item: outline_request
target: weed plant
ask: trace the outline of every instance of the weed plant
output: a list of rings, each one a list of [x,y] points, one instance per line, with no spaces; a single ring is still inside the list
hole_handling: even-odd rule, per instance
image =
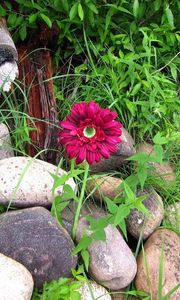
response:
[[[180,198],[179,144],[180,140],[179,128],[180,122],[179,112],[180,106],[179,93],[179,68],[180,64],[179,49],[180,36],[179,32],[180,20],[178,16],[180,8],[179,1],[167,1],[163,0],[145,1],[133,0],[129,1],[91,0],[83,0],[79,1],[71,0],[26,0],[6,1],[0,5],[0,16],[5,16],[9,27],[17,44],[21,41],[27,41],[36,33],[40,23],[50,28],[58,27],[60,31],[56,41],[53,46],[55,68],[56,72],[53,77],[54,88],[60,119],[64,119],[69,113],[73,104],[93,99],[103,107],[108,107],[118,113],[119,119],[133,136],[136,142],[146,141],[155,143],[158,162],[167,161],[172,162],[176,175],[176,181],[173,185],[165,186],[164,182],[149,174],[148,169],[149,157],[131,157],[131,162],[116,173],[117,177],[125,179],[123,198],[111,200],[107,198],[105,204],[109,217],[96,222],[91,217],[89,220],[93,234],[90,238],[86,236],[74,249],[74,253],[81,253],[85,267],[79,267],[78,271],[73,270],[73,279],[61,279],[44,285],[43,291],[35,291],[31,300],[80,300],[79,295],[76,291],[80,283],[88,280],[83,269],[88,269],[89,260],[87,248],[91,241],[97,239],[105,240],[104,228],[110,223],[120,227],[126,238],[125,218],[134,207],[144,210],[142,204],[143,198],[139,199],[135,196],[136,188],[143,188],[150,185],[160,194],[163,199],[165,206],[178,202]],[[26,144],[30,143],[28,118],[32,125],[35,120],[27,115],[28,97],[28,89],[22,90],[21,83],[17,81],[11,94],[2,93],[0,104],[0,121],[10,126],[12,142],[16,155],[26,155]],[[61,212],[69,203],[69,197],[76,201],[83,184],[83,172],[81,168],[75,169],[69,168],[68,177],[74,177],[78,185],[77,195],[64,183],[66,178],[60,179],[53,173],[54,182],[53,193],[58,185],[64,185],[64,192],[63,197],[54,197],[52,208],[52,213],[61,225]],[[152,299],[152,295],[147,295],[141,291],[136,291],[132,284],[124,293],[129,300],[133,295],[138,299]],[[170,295],[162,296],[163,246],[159,268],[159,279],[158,300],[167,300]],[[135,255],[136,257],[143,244],[141,236],[136,247]],[[173,229],[165,221],[161,226]],[[91,196],[86,193],[84,203]],[[0,205],[0,213],[7,209]],[[60,166],[65,166],[63,159]],[[137,165],[134,169],[134,160]]]

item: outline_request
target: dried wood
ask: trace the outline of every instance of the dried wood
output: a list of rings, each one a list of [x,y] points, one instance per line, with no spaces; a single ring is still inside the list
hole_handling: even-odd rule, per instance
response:
[[[35,129],[30,132],[30,136],[32,143],[28,147],[27,151],[30,156],[35,156],[40,150],[47,149],[47,150],[40,155],[41,159],[52,162],[56,162],[57,152],[48,149],[57,149],[57,127],[58,121],[55,97],[53,90],[53,84],[51,79],[53,74],[52,69],[52,65],[50,53],[48,50],[43,49],[35,50],[28,54],[26,47],[22,47],[18,49],[20,62],[19,66],[20,74],[20,79],[24,85],[26,92],[29,88],[28,95],[28,115],[33,118],[34,122],[32,123],[28,118],[28,125]]]

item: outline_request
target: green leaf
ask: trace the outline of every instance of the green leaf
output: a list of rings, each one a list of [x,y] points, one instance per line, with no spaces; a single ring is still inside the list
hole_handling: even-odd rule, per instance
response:
[[[123,204],[119,206],[115,217],[114,224],[116,226],[119,224],[129,215],[130,211],[129,207],[127,207],[127,206]]]
[[[155,0],[154,5],[155,12],[156,11],[158,11],[160,9],[161,5],[161,0]]]
[[[63,196],[62,194],[63,200],[75,199],[76,197],[76,196],[71,186],[67,184],[66,183],[63,187]]]
[[[76,17],[78,10],[78,2],[76,2],[72,7],[70,10],[69,16],[70,20],[72,20]]]
[[[162,163],[163,157],[163,149],[161,145],[155,145],[154,148],[156,155],[156,157],[159,163]]]
[[[134,87],[131,93],[131,95],[135,96],[139,91],[141,87],[141,83],[137,83]]]
[[[79,292],[77,291],[71,291],[70,294],[70,300],[81,300],[81,296]]]
[[[153,141],[154,143],[160,145],[167,144],[168,140],[165,136],[164,138],[160,132],[159,132],[154,136]]]
[[[63,175],[59,177],[58,175],[51,173],[50,174],[54,180],[53,189],[54,190],[58,187],[63,185],[68,179],[68,175],[66,174]]]
[[[92,233],[91,238],[94,240],[100,240],[105,241],[106,239],[106,235],[105,230],[100,228],[99,230],[96,230]]]
[[[177,80],[177,68],[175,64],[171,64],[169,65],[170,67],[172,76],[175,81]]]
[[[89,258],[90,260],[89,252],[87,250],[83,250],[82,252],[81,250],[81,255],[83,259],[85,265],[86,271],[88,271],[89,265]]]
[[[148,173],[147,172],[147,165],[145,164],[142,164],[138,165],[137,171],[137,175],[142,189],[143,189],[145,182],[147,178]]]
[[[31,24],[35,22],[37,18],[38,14],[37,13],[35,14],[31,14],[29,17],[29,24]]]
[[[165,10],[165,13],[169,24],[173,29],[174,27],[174,17],[170,8],[169,7],[168,5]]]
[[[78,253],[83,250],[86,250],[89,245],[90,245],[92,241],[91,237],[90,237],[86,235],[84,235],[80,240],[77,246],[74,248],[72,254],[73,252],[73,256],[74,255]]]
[[[115,214],[117,211],[118,207],[113,201],[106,197],[105,196],[105,201],[107,205],[108,210],[111,214]]]
[[[12,8],[12,4],[10,2],[6,1],[4,2],[6,6],[8,9],[9,10],[13,9]]]
[[[11,14],[10,13],[7,19],[7,21],[8,25],[13,26],[15,24],[17,17],[18,16],[14,13]]]
[[[149,155],[145,153],[141,152],[139,153],[138,153],[126,159],[127,160],[131,161],[135,161],[139,162],[144,163],[149,161]]]
[[[92,2],[88,2],[87,5],[90,10],[96,14],[98,14],[98,11],[96,7]]]
[[[26,25],[24,25],[20,28],[19,33],[20,37],[22,41],[24,41],[27,35]]]
[[[135,103],[128,100],[126,100],[126,105],[129,110],[133,116],[135,116],[136,110],[136,105],[134,104]]]
[[[81,3],[79,3],[78,6],[78,13],[79,17],[81,20],[82,22],[84,18],[84,13]]]
[[[136,197],[135,195],[129,186],[125,181],[123,181],[123,185],[125,193],[128,199],[128,200],[132,201],[137,198]]]
[[[134,0],[133,7],[133,15],[137,18],[138,17],[139,5],[139,1],[138,0]]]
[[[127,235],[126,224],[125,220],[121,220],[123,221],[119,222],[118,226],[119,224],[119,226],[122,231],[122,232],[126,239],[127,239]]]
[[[0,16],[4,17],[5,15],[6,17],[6,11],[2,6],[1,4],[0,6]]]
[[[97,229],[104,229],[108,224],[108,216],[103,217],[96,219],[90,216],[87,216],[86,219],[90,224],[90,229],[93,231]]]
[[[41,13],[40,15],[43,20],[48,26],[50,29],[52,27],[52,23],[48,16],[44,15],[46,14]]]

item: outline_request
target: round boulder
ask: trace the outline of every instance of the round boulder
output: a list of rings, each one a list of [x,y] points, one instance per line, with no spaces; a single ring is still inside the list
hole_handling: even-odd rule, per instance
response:
[[[169,162],[163,162],[162,164],[154,162],[150,162],[154,169],[152,173],[159,177],[163,180],[167,182],[167,183],[174,182],[176,178],[172,167],[171,166]],[[146,143],[142,143],[138,145],[137,149],[137,153],[145,153],[149,155],[151,154],[155,155],[154,150],[154,149],[153,145]]]
[[[100,284],[110,289],[114,290],[118,290],[127,286],[132,282],[135,276],[137,268],[135,257],[128,246],[125,242],[119,231],[111,225],[108,225],[105,229],[106,237],[106,241],[93,241],[88,248],[90,259],[89,271],[94,280]],[[76,237],[78,242],[80,240],[84,233],[89,231],[89,223],[85,218],[81,218],[78,223],[77,233]]]
[[[34,208],[29,208],[6,213],[0,214],[0,252],[23,264],[32,274],[36,287],[41,288],[45,281],[49,282],[60,277],[69,277],[71,274],[71,268],[76,267],[77,258],[71,255],[74,245],[72,240],[67,231],[63,228],[59,226],[48,210],[42,207],[36,207]]]
[[[79,291],[81,295],[81,300],[91,300],[93,299],[92,296],[93,294],[94,299],[108,300],[111,300],[111,297],[106,289],[95,282],[91,281],[87,282],[89,283],[83,283],[82,286]]]
[[[0,253],[0,299],[3,300],[30,300],[32,295],[33,289],[33,285],[34,285],[32,277],[30,273],[23,265],[16,261]]]
[[[125,159],[135,154],[136,152],[135,148],[134,147],[134,141],[133,139],[126,129],[122,128],[122,134],[120,138],[121,138],[122,142],[117,145],[117,149],[116,153],[111,154],[110,158],[108,159],[103,159],[99,162],[98,163],[94,163],[91,167],[91,171],[94,172],[98,173],[99,172],[104,172],[113,170],[117,170],[119,167],[127,162]]]
[[[136,209],[132,209],[130,213],[126,219],[126,223],[127,229],[131,234],[133,236],[138,240],[142,231],[142,235],[143,239],[145,239],[149,237],[161,223],[163,219],[164,211],[163,202],[161,197],[157,194],[155,190],[151,189],[147,189],[138,193],[138,196],[147,195],[147,197],[143,202],[144,206],[146,207],[148,211],[147,216],[143,213]]]
[[[14,155],[14,153],[12,149],[10,138],[9,130],[7,126],[5,124],[1,123],[0,124],[0,160],[6,158],[15,156]]]
[[[177,202],[167,206],[165,211],[164,224],[167,227],[171,229],[177,233],[178,234],[180,234],[180,202]]]
[[[107,198],[113,199],[120,194],[122,190],[120,187],[122,180],[118,178],[111,176],[98,176],[94,175],[96,176],[92,176],[90,180],[87,183],[87,188],[89,193],[92,192],[92,198],[93,196],[95,200],[102,201],[104,197],[109,197]]]
[[[20,207],[43,206],[47,207],[51,205],[53,200],[52,193],[52,189],[54,181],[50,174],[56,174],[60,177],[67,174],[65,171],[51,164],[41,160],[27,157],[13,157],[0,160],[0,203],[6,206],[11,205],[15,207]],[[66,184],[69,184],[74,191],[75,189],[75,181],[71,178],[66,181]],[[54,193],[59,196],[62,192],[62,186],[59,186]]]
[[[137,290],[141,290],[148,293],[152,293],[152,299],[158,299],[158,292],[159,288],[158,284],[159,278],[159,272],[162,272],[162,282],[160,283],[162,286],[162,293],[161,297],[167,295],[180,281],[180,274],[179,270],[180,262],[179,252],[180,246],[180,240],[178,235],[172,231],[167,229],[159,229],[152,234],[146,242],[144,246],[144,251],[145,257],[143,256],[143,252],[141,251],[138,257],[137,262],[138,268],[135,283]],[[180,299],[180,293],[179,289],[173,293],[169,299],[176,300]],[[160,266],[162,261],[162,267]]]

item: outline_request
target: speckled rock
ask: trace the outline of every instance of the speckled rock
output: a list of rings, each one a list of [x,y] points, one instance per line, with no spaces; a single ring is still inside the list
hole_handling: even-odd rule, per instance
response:
[[[73,224],[75,212],[76,210],[76,203],[75,201],[71,201],[67,207],[63,210],[61,214],[64,227],[69,233],[71,236]],[[98,206],[95,202],[91,200],[87,200],[83,205],[81,209],[81,212],[80,217],[91,215],[98,214],[98,216],[103,216],[107,213],[106,212],[102,207]]]
[[[52,177],[50,173],[56,174],[57,171],[59,176],[61,176],[68,173],[61,169],[57,169],[57,167],[49,163],[36,159],[32,159],[28,157],[13,157],[0,160],[0,203],[1,203],[7,206],[10,202],[14,207],[46,206],[50,206],[52,203],[52,187],[54,182]],[[71,177],[66,183],[70,185],[74,191],[75,189],[75,183]],[[56,189],[56,194],[62,194],[62,185]]]
[[[148,277],[147,275],[146,268],[142,251],[140,253],[137,260],[138,268],[137,275],[135,281],[136,289],[144,291],[149,293],[151,288],[152,295],[152,299],[158,299],[158,282],[160,259],[162,251],[162,243],[164,248],[163,259],[163,264],[162,287],[162,296],[164,296],[173,288],[180,282],[180,271],[179,273],[180,259],[179,253],[180,245],[180,240],[178,235],[171,230],[163,229],[159,229],[152,234],[146,242],[144,246],[148,271]],[[180,290],[176,290],[176,292],[170,297],[167,299],[174,300],[180,300]]]
[[[142,230],[142,236],[144,239],[148,238],[151,233],[155,231],[155,230],[161,223],[163,219],[164,214],[164,210],[162,198],[156,193],[156,191],[151,188],[145,190],[138,193],[138,196],[147,195],[147,197],[143,202],[144,206],[148,209],[148,214],[146,215],[136,209],[132,209],[131,212],[126,219],[126,223],[127,229],[131,234],[133,236],[138,239],[139,239]]]
[[[81,300],[92,300],[92,296],[91,293],[93,294],[94,300],[98,299],[105,300],[111,300],[111,297],[106,289],[95,282],[89,281],[88,285],[87,283],[85,283],[83,284],[79,291],[81,295]]]
[[[23,264],[31,273],[36,287],[41,288],[45,281],[49,281],[63,277],[67,277],[71,275],[71,268],[76,266],[77,258],[71,254],[74,244],[71,238],[66,230],[59,226],[48,210],[42,207],[37,207],[33,208],[29,208],[1,214],[0,217],[0,252]]]
[[[88,248],[89,253],[90,257],[90,261],[89,270],[90,274],[95,281],[104,286],[113,290],[118,290],[127,286],[132,282],[135,276],[137,268],[136,261],[130,249],[125,242],[119,231],[111,225],[108,225],[105,229],[106,237],[106,241],[93,241]],[[78,223],[78,226],[76,236],[78,242],[85,231],[88,233],[89,224],[85,218],[81,218]]]
[[[180,202],[176,202],[176,203],[169,205],[166,207],[164,221],[165,226],[169,227],[171,229],[174,231],[178,234],[180,234]]]
[[[109,171],[118,169],[121,165],[127,163],[127,161],[125,161],[125,159],[135,154],[136,152],[135,148],[134,147],[134,143],[133,139],[126,129],[122,128],[122,133],[121,138],[122,142],[117,145],[117,149],[116,153],[112,154],[109,159],[103,159],[98,163],[94,163],[91,167],[91,171],[96,173],[101,172]]]
[[[0,299],[3,300],[30,300],[32,295],[33,289],[33,285],[34,285],[32,277],[30,273],[23,265],[12,259],[0,253]]]
[[[89,193],[93,192],[92,195],[92,197],[96,200],[102,201],[104,197],[108,197],[108,198],[112,199],[119,195],[120,194],[122,190],[120,187],[122,180],[116,177],[112,176],[102,176],[100,177],[95,175],[91,177],[91,178],[87,183],[87,188]]]
[[[14,152],[13,152],[11,144],[9,131],[7,126],[5,124],[1,123],[0,124],[0,160],[6,158],[14,156]]]
[[[149,163],[154,167],[153,173],[154,172],[156,176],[158,175],[159,177],[168,183],[171,182],[175,181],[176,178],[172,167],[171,167],[170,163],[166,162],[162,164],[153,162]],[[142,153],[151,154],[155,154],[153,145],[146,143],[142,143],[138,145],[137,149],[137,153],[144,152]]]

